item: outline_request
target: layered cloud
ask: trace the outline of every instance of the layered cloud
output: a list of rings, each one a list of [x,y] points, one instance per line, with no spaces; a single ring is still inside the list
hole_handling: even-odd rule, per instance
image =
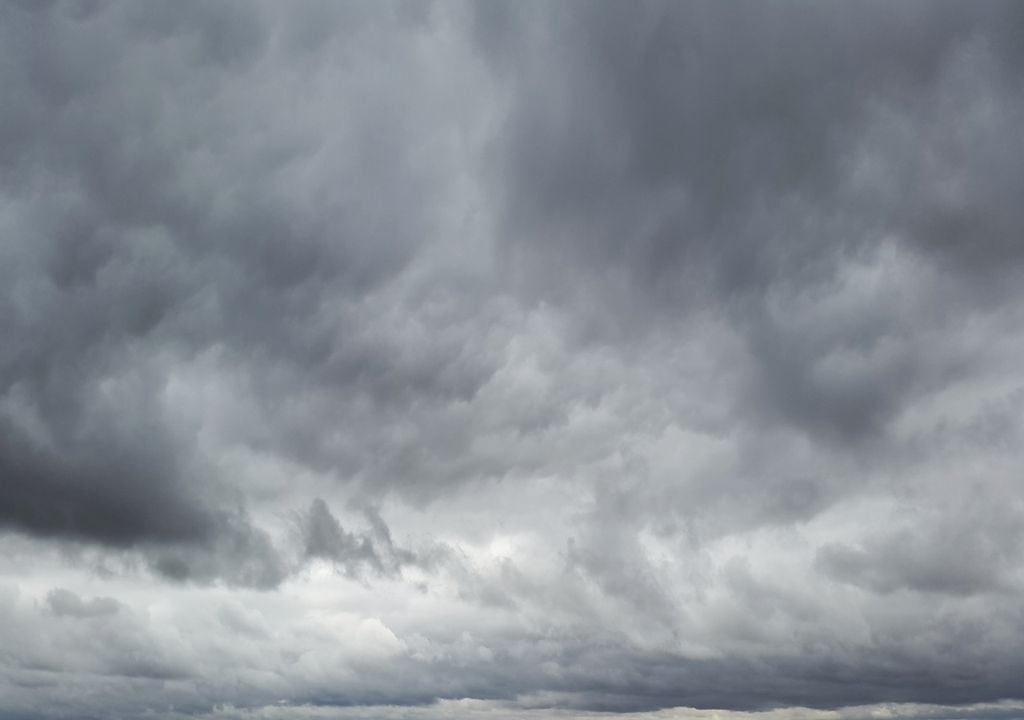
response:
[[[640,712],[646,717],[1011,717],[1020,712],[1024,637],[1024,371],[1024,173],[1021,10],[1015,3],[333,3],[12,2],[0,10],[0,632],[0,717],[592,717],[601,712]]]

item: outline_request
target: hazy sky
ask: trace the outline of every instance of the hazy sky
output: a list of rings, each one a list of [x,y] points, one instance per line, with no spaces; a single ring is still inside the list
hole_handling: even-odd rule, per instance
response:
[[[645,720],[1024,718],[1024,3],[484,0],[480,2],[59,2],[9,0],[0,4],[0,719],[502,720],[631,717]]]

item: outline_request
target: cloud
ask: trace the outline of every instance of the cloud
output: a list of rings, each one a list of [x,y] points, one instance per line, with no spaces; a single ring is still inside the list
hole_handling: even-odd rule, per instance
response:
[[[344,3],[304,1],[141,4],[110,2],[11,3],[0,9],[0,629],[0,717],[589,717],[602,712],[671,717],[994,717],[1019,715],[1024,578],[1022,485],[1024,305],[1021,300],[1021,9],[1012,2],[805,3]]]
[[[363,511],[371,525],[371,533],[359,534],[345,530],[322,498],[315,498],[303,520],[306,558],[329,560],[348,577],[360,577],[367,569],[378,575],[393,577],[400,574],[403,566],[412,564],[419,565],[429,562],[429,558],[420,559],[415,552],[395,545],[389,528],[376,510],[369,508]]]
[[[81,618],[100,617],[117,613],[120,607],[120,603],[112,597],[98,597],[85,601],[72,591],[62,588],[56,588],[47,594],[47,602],[51,610],[55,615]]]
[[[218,556],[269,554],[262,528],[251,526],[236,484],[210,466],[219,462],[194,431],[181,426],[180,405],[172,395],[182,365],[215,362],[222,375],[261,387],[227,431],[235,445],[261,446],[319,468],[344,462],[307,423],[345,421],[332,415],[317,418],[316,397],[365,392],[373,404],[394,393],[392,380],[372,377],[393,352],[370,337],[350,343],[367,329],[346,326],[345,308],[404,267],[432,210],[429,158],[418,167],[401,145],[416,139],[390,105],[412,101],[396,75],[392,92],[367,94],[363,116],[346,115],[343,102],[323,93],[305,115],[309,128],[267,111],[283,102],[249,74],[271,72],[284,87],[312,72],[329,83],[331,67],[323,58],[303,58],[306,16],[275,18],[271,9],[190,5],[174,12],[123,6],[58,4],[35,12],[15,5],[5,11],[10,38],[4,72],[13,98],[4,115],[6,197],[5,232],[19,240],[3,248],[5,293],[0,318],[6,342],[0,365],[4,402],[4,445],[0,455],[5,497],[0,524],[44,537],[92,541],[115,547],[165,547],[155,566],[170,577],[233,574],[244,582],[275,583],[281,574],[271,567],[237,572],[212,568]],[[363,28],[371,45],[389,23],[389,13],[322,8],[327,23],[352,20]],[[429,368],[395,368],[394,382],[433,383]],[[204,570],[192,567],[180,557],[195,546],[205,553]],[[346,92],[358,97],[366,78],[352,71]],[[321,134],[340,121],[345,128],[331,139]],[[270,410],[291,405],[279,423]]]
[[[817,561],[825,572],[841,580],[884,594],[907,589],[930,593],[965,595],[990,592],[1013,592],[1019,590],[1014,579],[1014,570],[1021,555],[1024,529],[1019,503],[993,505],[983,496],[963,500],[955,507],[903,508],[905,519],[889,532],[865,539],[864,547],[853,547],[840,543],[828,544],[819,549]]]
[[[898,333],[912,333],[931,321],[910,307],[898,285],[917,278],[893,275],[887,314],[871,308],[870,287],[845,287],[851,271],[887,252],[915,269],[937,263],[950,273],[938,282],[970,284],[968,306],[995,286],[996,265],[1019,269],[1018,260],[999,247],[1014,236],[1011,204],[996,199],[1016,182],[1001,166],[1014,150],[984,169],[953,160],[955,154],[985,162],[973,150],[1005,135],[994,127],[1020,113],[1019,95],[1005,84],[1020,58],[1000,28],[1014,21],[1016,9],[996,3],[969,11],[953,4],[811,8],[799,3],[677,6],[656,2],[628,8],[583,4],[554,9],[528,2],[517,8],[480,12],[476,24],[478,44],[515,95],[504,131],[496,142],[493,178],[506,254],[529,292],[575,302],[577,315],[590,326],[623,328],[661,333],[670,319],[710,307],[732,315],[748,346],[758,398],[775,417],[849,441],[873,435],[914,389],[913,377],[932,370],[898,348],[876,359],[869,354]],[[852,303],[834,327],[798,325],[804,303],[849,293]],[[819,367],[840,351],[870,356],[851,374],[823,376]],[[1005,209],[981,208],[973,191],[997,175],[1006,179],[985,198]],[[968,274],[980,262],[988,268],[981,276]],[[944,286],[939,302],[949,302],[954,294]]]

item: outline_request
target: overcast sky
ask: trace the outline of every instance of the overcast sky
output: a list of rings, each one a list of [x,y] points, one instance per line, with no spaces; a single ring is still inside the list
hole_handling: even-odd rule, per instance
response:
[[[116,2],[8,0],[0,5],[0,720],[91,719],[348,720],[522,720],[629,717],[639,720],[821,720],[1024,717],[1024,3],[1014,2],[602,1],[358,2],[296,0]]]

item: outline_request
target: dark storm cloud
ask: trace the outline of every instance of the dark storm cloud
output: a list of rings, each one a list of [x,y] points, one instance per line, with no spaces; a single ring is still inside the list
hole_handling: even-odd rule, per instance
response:
[[[606,315],[624,317],[616,330],[660,329],[671,317],[710,305],[730,313],[750,344],[755,404],[772,416],[844,441],[874,436],[917,388],[913,376],[929,372],[916,344],[906,354],[852,376],[819,378],[816,365],[842,349],[867,354],[894,332],[906,332],[883,316],[847,317],[837,329],[791,326],[789,316],[771,316],[772,300],[834,292],[837,272],[872,255],[891,237],[958,274],[960,264],[986,268],[969,280],[974,294],[988,294],[1001,264],[1017,277],[1023,215],[1011,198],[1022,181],[1015,127],[1021,114],[1020,51],[1009,28],[1021,28],[1021,13],[1014,3],[852,3],[829,6],[799,2],[741,3],[523,4],[479,8],[476,25],[477,42],[515,98],[491,159],[494,186],[503,199],[503,237],[527,289],[577,302],[585,321],[607,329]]]
[[[404,267],[429,222],[429,167],[412,167],[407,159],[418,140],[406,112],[404,79],[393,77],[359,101],[358,111],[325,95],[304,117],[340,129],[333,139],[276,110],[303,99],[277,96],[267,90],[323,70],[304,39],[317,12],[338,41],[350,33],[372,37],[393,25],[414,37],[417,23],[392,9],[308,4],[302,13],[280,15],[233,3],[187,3],[177,7],[60,3],[4,7],[2,76],[6,99],[0,112],[4,214],[0,308],[0,389],[11,403],[3,421],[0,473],[4,496],[0,524],[44,537],[80,538],[119,547],[186,543],[231,549],[212,554],[264,553],[260,532],[236,511],[235,479],[217,478],[197,455],[196,439],[166,419],[164,397],[174,368],[204,352],[220,352],[244,381],[253,378],[257,412],[269,411],[313,385],[393,397],[394,390],[368,375],[388,359],[336,341],[363,332],[323,314],[343,307]],[[240,441],[298,456],[303,463],[330,467],[338,458],[321,449],[304,416],[301,425],[251,432]],[[165,575],[194,577],[198,572],[173,553],[155,564]],[[335,76],[359,88],[366,68],[358,66]]]
[[[970,315],[1014,311],[1021,271],[1019,186],[1022,151],[1012,130],[1022,113],[1019,45],[1008,28],[1021,28],[1020,8],[1010,3],[811,4],[792,3],[488,4],[476,13],[476,42],[514,100],[488,159],[492,185],[501,200],[499,229],[517,288],[564,305],[599,343],[643,342],[644,334],[663,335],[682,317],[711,309],[728,319],[745,352],[730,359],[739,377],[735,425],[751,429],[725,473],[659,490],[623,480],[594,513],[595,539],[574,556],[582,569],[638,613],[656,613],[664,589],[629,545],[638,529],[672,517],[699,538],[713,536],[714,525],[782,525],[814,517],[839,499],[874,492],[905,492],[906,448],[892,426],[919,402],[984,370],[983,356],[952,341]],[[949,489],[938,484],[910,495],[930,510],[907,521],[910,527],[866,541],[863,548],[829,544],[819,552],[817,568],[834,578],[880,594],[903,591],[960,596],[1019,590],[1018,492],[998,515],[930,504]],[[827,659],[780,661],[796,676],[814,677],[814,661],[835,675],[766,691],[780,702],[822,703],[923,699],[934,693],[954,702],[1014,692],[1008,675],[987,687],[984,672],[958,687],[952,669],[923,656],[903,657],[905,671],[891,685],[879,679],[900,663],[901,647],[838,650]],[[799,602],[791,597],[779,612],[799,614]],[[720,670],[731,679],[751,672],[737,667]],[[601,539],[628,538],[602,553]],[[912,451],[925,456],[936,448],[926,442]],[[765,597],[747,606],[756,617]],[[1007,503],[1000,484],[988,491]]]
[[[522,709],[637,711],[677,706],[748,709],[886,702],[970,703],[1021,698],[1024,559],[1020,343],[1024,171],[1021,12],[1017,3],[594,2],[528,3],[10,3],[0,8],[0,535],[0,581],[0,676],[0,715],[58,718],[83,701],[83,716],[195,715],[300,703],[344,707],[484,698]],[[125,597],[72,585],[83,579],[46,553],[96,557]]]
[[[898,7],[876,2],[825,7],[812,3],[688,3],[645,3],[638,6],[579,3],[552,8],[540,2],[480,8],[477,25],[479,45],[518,95],[509,117],[498,181],[507,194],[509,219],[514,237],[577,243],[597,261],[630,261],[637,273],[676,273],[690,261],[714,261],[727,289],[766,282],[780,270],[797,275],[809,261],[838,249],[821,238],[784,237],[746,231],[742,224],[762,207],[809,200],[827,205],[838,200],[858,139],[874,107],[882,106],[922,122],[917,110],[942,99],[933,95],[947,66],[961,51],[992,54],[991,81],[1013,94],[1020,53],[1009,29],[1020,25],[1021,15],[1013,3],[903,3]],[[647,201],[670,195],[678,214],[651,218],[650,230],[639,223]],[[593,232],[556,234],[551,226],[586,223]],[[1009,212],[999,195],[976,193]],[[783,250],[789,267],[776,265]],[[978,180],[984,173],[965,171]],[[525,224],[534,232],[515,231]],[[916,188],[905,187],[909,200]]]
[[[120,461],[108,451],[105,457],[76,454],[67,447],[62,454],[33,447],[31,440],[5,422],[0,455],[0,489],[4,497],[0,518],[4,524],[39,535],[71,538],[88,537],[116,546],[129,545],[145,540],[156,542],[203,541],[213,532],[214,517],[180,494],[174,477],[162,476],[164,469],[152,462],[128,457]]]

